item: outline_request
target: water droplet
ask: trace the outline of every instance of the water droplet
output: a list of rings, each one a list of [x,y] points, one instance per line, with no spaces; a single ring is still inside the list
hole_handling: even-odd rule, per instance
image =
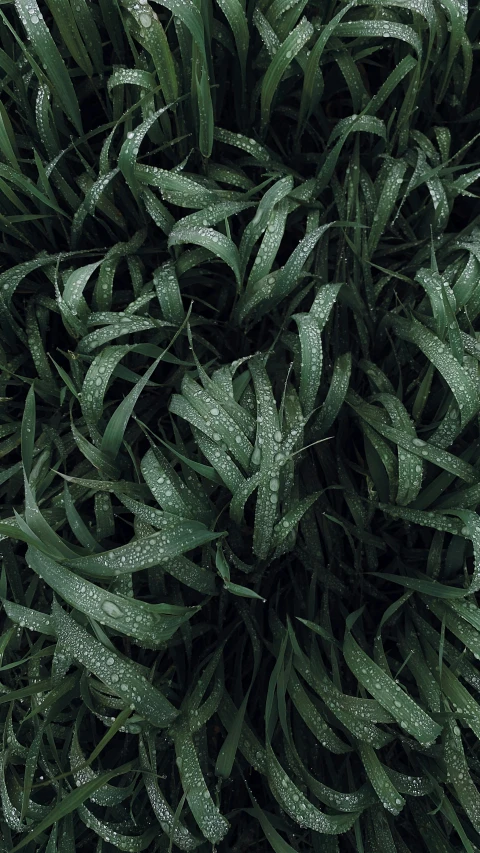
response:
[[[102,607],[103,611],[108,615],[113,618],[118,618],[123,616],[123,612],[116,604],[108,600],[103,602]]]
[[[152,22],[151,16],[150,15],[146,13],[142,13],[139,17],[140,23],[141,23],[143,27],[147,28],[151,26]]]
[[[260,446],[259,448],[257,444],[254,449],[252,454],[251,459],[252,464],[256,465],[260,465],[261,461],[261,451]]]

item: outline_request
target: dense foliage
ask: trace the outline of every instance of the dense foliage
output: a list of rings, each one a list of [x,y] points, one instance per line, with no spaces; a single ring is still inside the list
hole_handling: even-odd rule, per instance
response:
[[[102,0],[4,0],[0,6],[0,431],[1,551],[0,598],[0,851],[34,853],[197,850],[201,853],[448,853],[480,851],[480,516],[480,333],[480,205],[479,9],[460,0]]]

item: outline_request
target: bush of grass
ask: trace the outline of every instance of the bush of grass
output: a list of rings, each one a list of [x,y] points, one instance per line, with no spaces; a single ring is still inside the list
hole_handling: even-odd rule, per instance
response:
[[[0,413],[1,497],[0,852],[39,853],[196,850],[200,853],[473,853],[480,850],[480,607],[480,477],[479,426],[480,206],[479,9],[463,0],[248,0],[45,0],[7,0],[0,5]]]

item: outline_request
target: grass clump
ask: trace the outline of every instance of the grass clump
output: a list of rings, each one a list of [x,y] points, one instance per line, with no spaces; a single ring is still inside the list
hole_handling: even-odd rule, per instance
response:
[[[0,852],[40,853],[196,850],[200,853],[474,853],[480,849],[480,616],[479,287],[480,273],[478,8],[456,0],[369,0],[359,3],[270,0],[97,0],[16,0],[0,6],[0,230],[0,481],[1,499]]]

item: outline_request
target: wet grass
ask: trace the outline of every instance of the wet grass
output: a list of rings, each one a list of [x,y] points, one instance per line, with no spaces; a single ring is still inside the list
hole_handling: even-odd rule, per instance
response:
[[[479,10],[457,0],[347,3],[222,0],[98,0],[17,0],[0,6],[0,491],[0,622],[0,853],[40,853],[197,850],[203,853],[476,853],[480,848],[480,609],[480,462],[479,425],[480,207]]]

